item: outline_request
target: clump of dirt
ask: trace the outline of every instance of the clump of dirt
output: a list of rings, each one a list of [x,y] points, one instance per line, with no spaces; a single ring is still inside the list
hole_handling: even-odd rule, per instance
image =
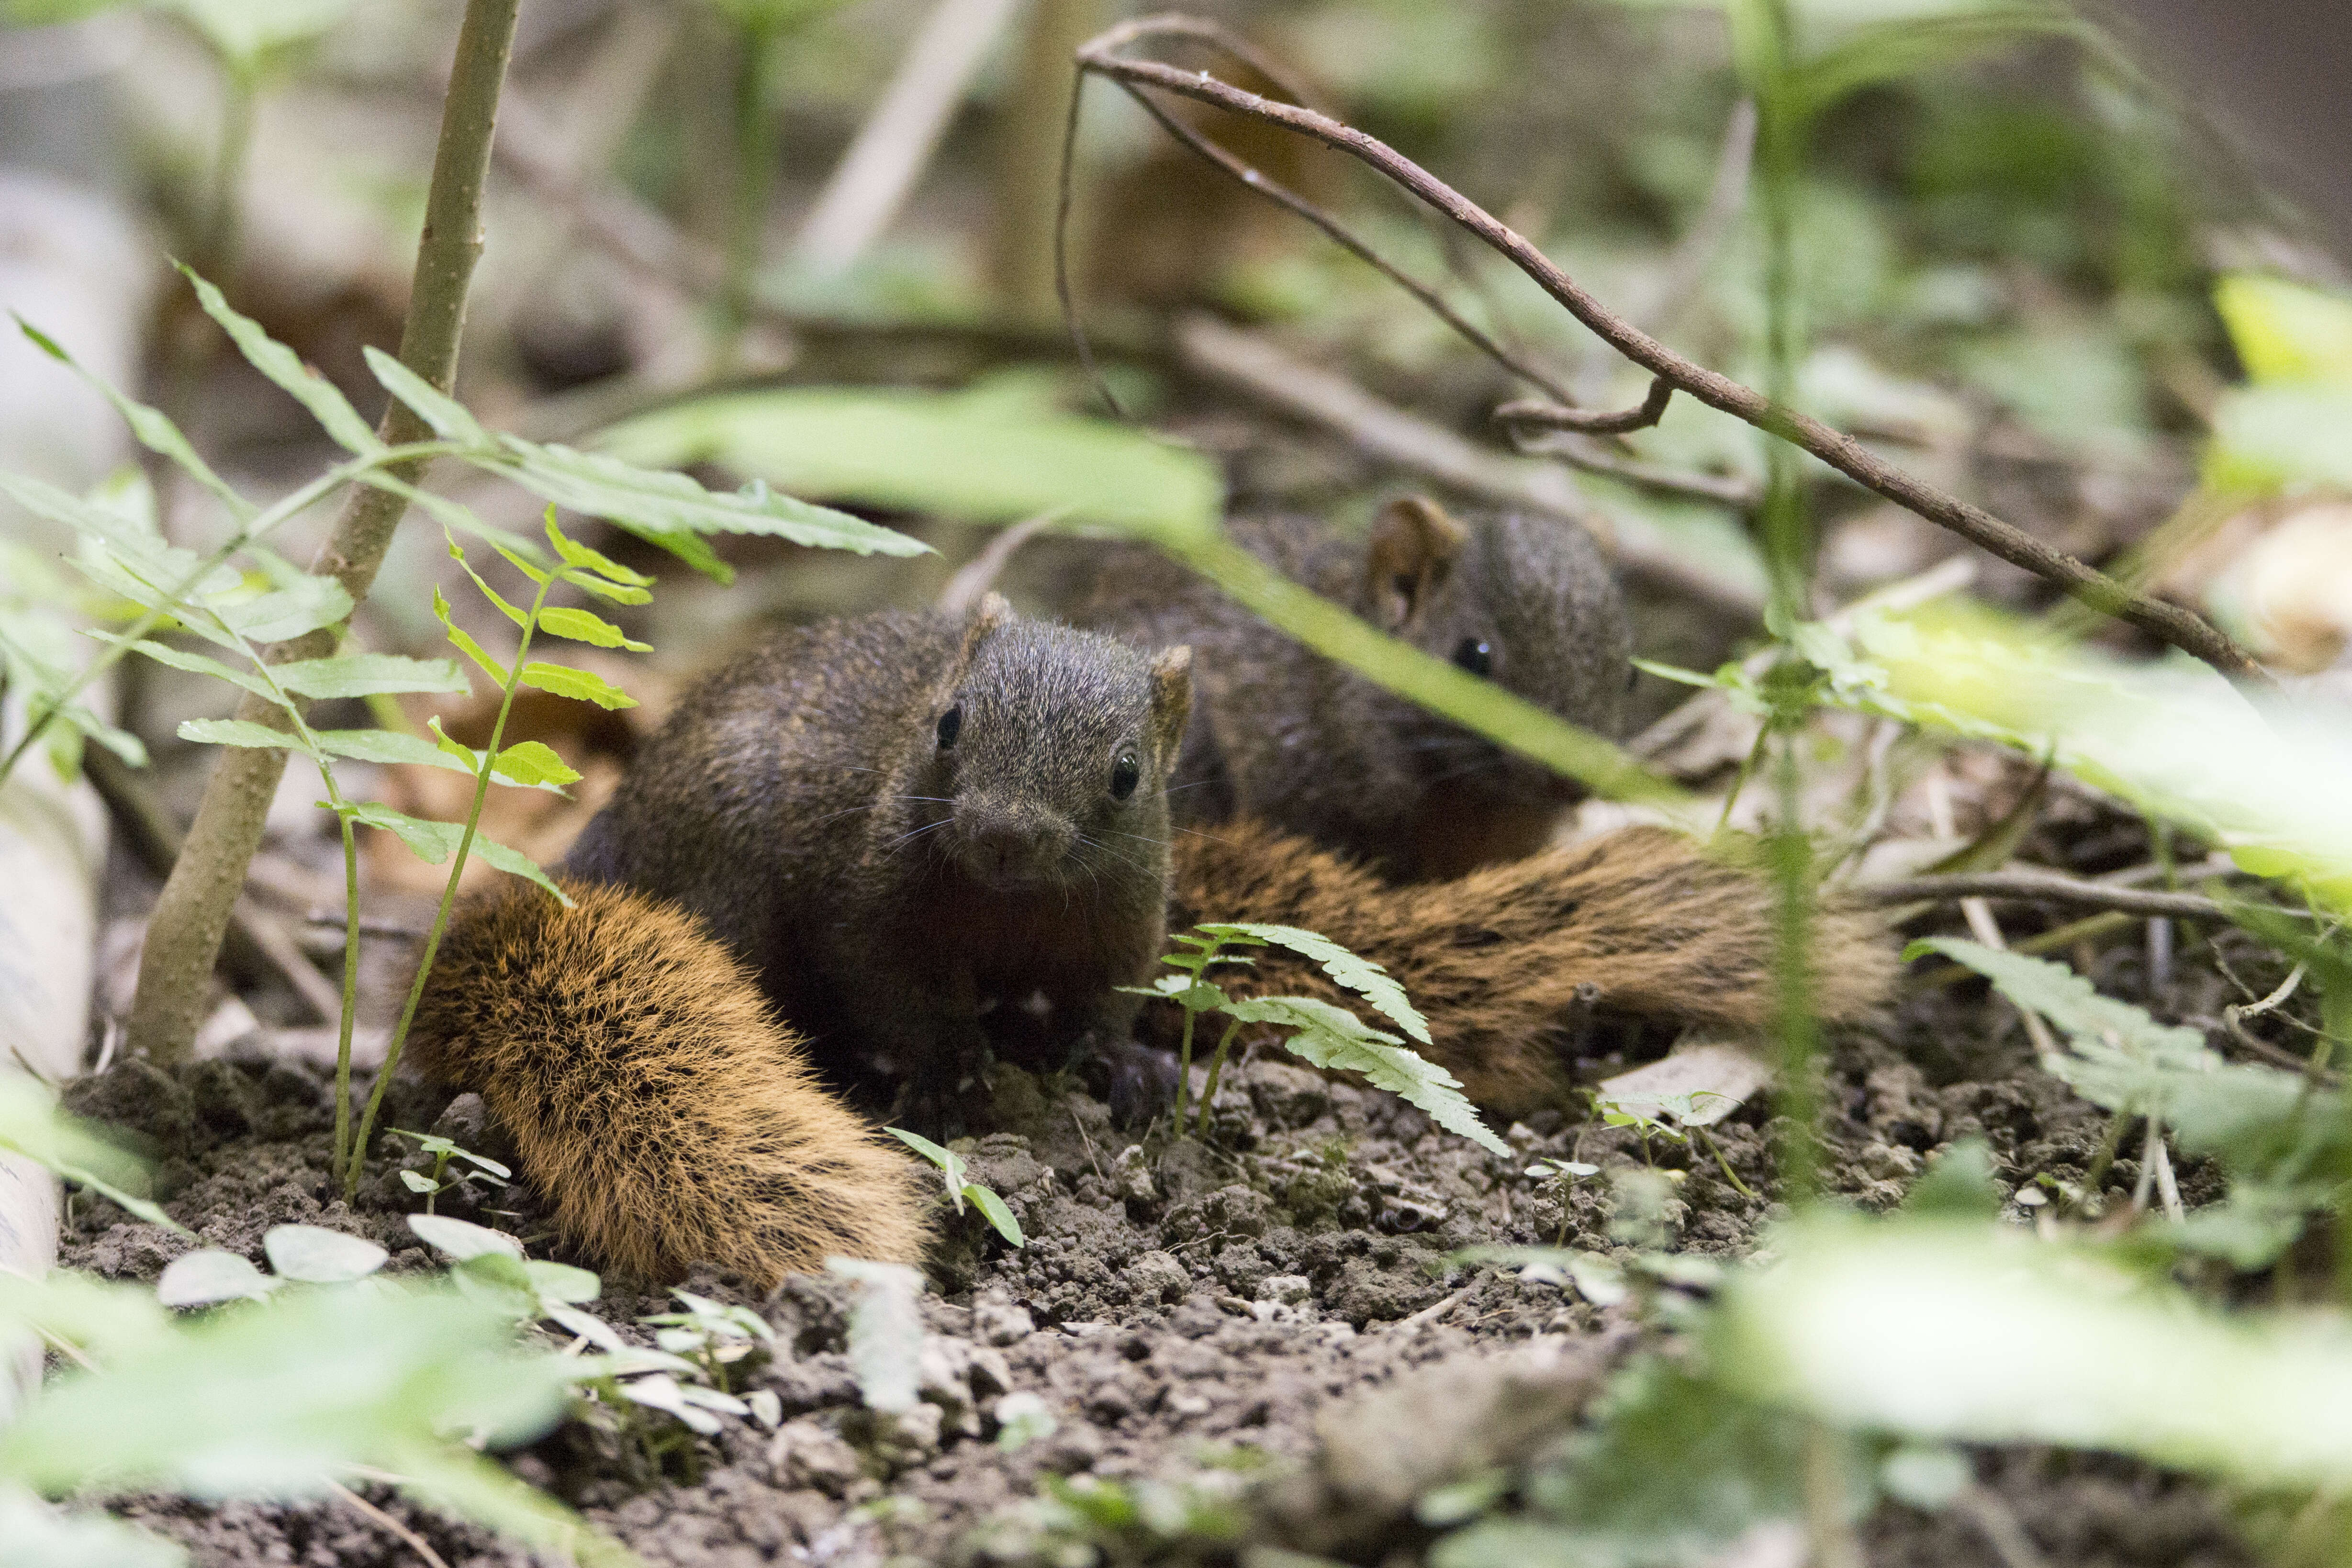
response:
[[[780,1426],[732,1420],[711,1438],[676,1430],[656,1450],[609,1423],[576,1420],[508,1461],[656,1563],[694,1568],[773,1562],[996,1563],[1071,1561],[1076,1540],[1116,1561],[1222,1559],[1244,1540],[1283,1542],[1349,1562],[1418,1562],[1415,1498],[1517,1459],[1558,1436],[1643,1335],[1630,1307],[1599,1308],[1567,1288],[1447,1263],[1476,1244],[1561,1244],[1625,1258],[1639,1247],[1736,1258],[1779,1206],[1738,1189],[1768,1192],[1777,1126],[1768,1103],[1750,1103],[1712,1129],[1714,1149],[1672,1144],[1552,1111],[1507,1128],[1508,1158],[1444,1132],[1400,1100],[1267,1058],[1229,1070],[1205,1141],[1144,1138],[1070,1081],[994,1068],[966,1152],[972,1177],[1004,1196],[1028,1239],[1011,1250],[975,1215],[942,1216],[919,1410],[893,1418],[863,1408],[846,1355],[844,1284],[798,1278],[764,1300],[707,1271],[689,1288],[765,1313],[779,1337],[736,1384],[774,1394]],[[144,1138],[158,1159],[161,1198],[194,1240],[139,1223],[100,1198],[76,1201],[63,1261],[113,1279],[149,1279],[194,1245],[219,1246],[257,1259],[265,1229],[289,1221],[343,1228],[391,1248],[395,1269],[433,1266],[404,1222],[420,1203],[383,1161],[352,1205],[330,1184],[331,1099],[322,1071],[249,1056],[163,1072],[130,1061],[72,1087],[71,1107]],[[2105,1117],[2038,1070],[2005,1007],[1956,987],[1915,998],[1892,1031],[1836,1041],[1826,1066],[1826,1186],[1861,1208],[1890,1207],[1942,1148],[1981,1138],[2010,1184],[2045,1172],[2078,1183],[2090,1173]],[[2210,1489],[2116,1461],[1989,1452],[1979,1458],[1982,1508],[1925,1515],[1888,1503],[1865,1528],[1874,1563],[2000,1563],[2005,1527],[2061,1562],[2229,1564],[2246,1560]],[[122,1504],[122,1513],[188,1544],[199,1563],[304,1563],[341,1568],[415,1561],[410,1546],[346,1502],[207,1506],[152,1498]],[[526,1561],[480,1531],[422,1513],[379,1489],[366,1500],[457,1567]],[[418,1085],[395,1085],[388,1121],[496,1151],[470,1096],[447,1108]],[[441,1211],[513,1230],[543,1252],[527,1183],[492,1194],[446,1193]],[[634,1320],[670,1305],[660,1291],[613,1279],[597,1310],[642,1340]],[[1113,1481],[1153,1501],[1139,1519],[1087,1512],[1088,1487]],[[2180,1169],[2185,1197],[2218,1194],[2218,1175],[2190,1162]],[[1601,1166],[1580,1181],[1534,1170],[1547,1158]],[[2137,1169],[2116,1158],[2105,1185],[2127,1193]]]

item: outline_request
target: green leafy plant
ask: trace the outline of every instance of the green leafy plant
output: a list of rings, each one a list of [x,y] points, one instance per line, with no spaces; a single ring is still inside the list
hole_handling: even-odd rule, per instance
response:
[[[566,536],[555,519],[558,505],[604,517],[719,577],[729,575],[702,538],[712,531],[772,533],[805,544],[906,555],[925,548],[900,534],[753,486],[738,495],[713,494],[688,478],[488,431],[463,407],[389,356],[369,350],[371,369],[436,438],[394,445],[381,439],[336,388],[232,306],[212,283],[183,268],[200,302],[257,371],[302,405],[351,458],[266,508],[253,506],[219,477],[166,416],[95,379],[142,444],[184,472],[231,520],[226,538],[207,552],[165,542],[147,510],[120,489],[89,500],[26,477],[0,472],[0,495],[75,532],[75,570],[131,610],[126,626],[100,637],[102,650],[76,671],[47,652],[23,617],[0,614],[0,655],[31,696],[26,728],[0,766],[1,776],[56,724],[68,725],[138,763],[144,754],[78,700],[83,689],[129,653],[215,679],[266,704],[272,719],[190,720],[179,733],[197,742],[293,752],[312,763],[344,838],[346,936],[337,1074],[337,1162],[347,1193],[355,1192],[373,1120],[403,1046],[467,861],[477,853],[500,869],[554,887],[529,858],[478,834],[479,815],[490,784],[559,790],[578,776],[541,743],[500,744],[516,689],[522,685],[614,708],[633,700],[590,671],[528,658],[541,633],[608,647],[644,647],[589,609],[549,604],[558,586],[620,605],[646,603],[651,579]],[[434,609],[453,646],[499,686],[501,701],[488,748],[476,752],[434,729],[430,739],[396,730],[318,730],[306,721],[308,703],[318,699],[464,692],[468,683],[456,661],[352,652],[273,665],[265,648],[348,618],[352,598],[334,579],[302,573],[264,542],[281,523],[352,483],[391,489],[440,522],[450,551],[488,602],[518,626],[518,652],[509,666],[457,625],[436,589]],[[356,1003],[358,903],[356,826],[387,829],[430,863],[451,862],[451,875],[375,1091],[353,1129],[349,1055]],[[341,758],[444,767],[475,775],[473,805],[464,824],[430,822],[345,796],[333,772]],[[509,479],[546,500],[545,550],[395,476],[394,468],[431,456],[453,457]],[[473,568],[455,535],[481,537],[534,589],[527,609],[505,599]],[[78,371],[62,346],[21,322],[31,342]],[[202,653],[157,634],[179,634],[212,647]]]
[[[1370,1027],[1349,1010],[1311,996],[1277,996],[1236,1000],[1202,976],[1214,965],[1255,962],[1227,949],[1280,946],[1312,959],[1335,983],[1357,994],[1413,1039],[1428,1045],[1428,1025],[1381,966],[1315,932],[1270,923],[1206,923],[1172,938],[1178,950],[1160,960],[1177,972],[1133,993],[1172,1001],[1183,1009],[1179,1081],[1171,1131],[1182,1135],[1196,1021],[1205,1014],[1222,1014],[1227,1020],[1211,1058],[1194,1133],[1205,1137],[1212,1104],[1233,1042],[1243,1025],[1266,1024],[1289,1031],[1276,1037],[1286,1050],[1318,1068],[1359,1072],[1376,1087],[1396,1094],[1427,1112],[1439,1125],[1502,1155],[1510,1148],[1480,1120],[1452,1075],[1405,1046],[1400,1037]]]
[[[409,1140],[417,1146],[418,1152],[435,1162],[429,1173],[402,1169],[399,1178],[407,1189],[426,1198],[426,1214],[434,1214],[436,1201],[442,1193],[477,1184],[486,1186],[505,1186],[513,1175],[511,1170],[503,1163],[464,1149],[446,1137],[388,1128],[389,1134]],[[455,1177],[447,1175],[453,1162],[460,1167]]]
[[[773,1331],[759,1313],[744,1307],[725,1305],[680,1289],[671,1291],[685,1310],[640,1318],[639,1321],[656,1329],[656,1344],[665,1352],[691,1360],[703,1371],[711,1385],[722,1393],[730,1391],[729,1368],[775,1342]]]
[[[0,1436],[0,1519],[29,1517],[26,1495],[95,1497],[135,1491],[174,1491],[199,1498],[315,1496],[360,1479],[386,1479],[420,1505],[479,1524],[520,1545],[615,1568],[636,1561],[621,1547],[477,1452],[527,1442],[562,1418],[582,1380],[605,1374],[599,1359],[554,1355],[516,1343],[511,1303],[448,1278],[426,1282],[373,1279],[384,1250],[362,1239],[309,1226],[276,1226],[263,1238],[270,1274],[231,1253],[201,1250],[175,1261],[155,1291],[61,1271],[44,1280],[0,1276],[0,1324],[33,1331],[70,1352],[71,1364],[39,1388]]]
[[[968,1201],[1011,1246],[1017,1248],[1025,1244],[1018,1221],[999,1194],[986,1185],[964,1180],[966,1165],[961,1156],[919,1135],[897,1127],[884,1129],[940,1170],[945,1189],[960,1215]]]
[[[1671,1143],[1686,1144],[1695,1137],[1716,1161],[1727,1182],[1744,1196],[1754,1199],[1759,1195],[1734,1172],[1722,1150],[1697,1117],[1700,1100],[1726,1098],[1709,1089],[1633,1101],[1612,1100],[1595,1093],[1592,1097],[1594,1110],[1606,1126],[1633,1128],[1641,1141],[1645,1163],[1655,1165],[1651,1157],[1650,1139],[1654,1134]]]
[[[79,700],[90,682],[132,651],[227,680],[253,700],[263,718],[209,721],[191,737],[247,747],[299,752],[320,766],[330,806],[349,826],[363,810],[340,796],[327,758],[453,763],[463,757],[395,731],[310,732],[300,716],[314,697],[463,689],[448,661],[385,659],[354,667],[349,652],[272,666],[265,649],[341,626],[353,610],[352,595],[336,578],[306,574],[268,547],[268,537],[285,521],[352,485],[380,490],[585,593],[626,603],[644,587],[560,547],[555,556],[411,482],[423,460],[447,456],[515,482],[551,504],[606,519],[723,580],[731,575],[703,539],[710,531],[767,533],[818,547],[909,555],[926,546],[855,518],[775,494],[758,482],[733,495],[712,493],[688,477],[486,430],[465,408],[400,362],[371,349],[368,363],[421,439],[387,442],[358,416],[342,395],[232,306],[208,280],[186,274],[201,305],[263,375],[300,403],[351,457],[265,508],[249,502],[218,476],[167,416],[92,377],[142,444],[183,472],[228,519],[226,535],[206,552],[171,544],[126,510],[85,500],[28,477],[0,472],[0,495],[75,533],[77,570],[135,608],[127,625],[78,670],[47,657],[15,625],[0,625],[9,676],[28,694],[27,724],[0,763],[0,778],[61,721],[140,759]],[[156,1050],[185,1049],[185,1041],[167,1035],[190,1005],[166,975],[193,989],[210,963],[218,931],[194,911],[212,908],[192,891],[191,918],[152,927],[133,1027],[157,1033]],[[518,679],[560,693],[602,700],[610,689],[554,666],[519,664]],[[408,828],[383,820],[428,858],[446,858],[471,829]],[[184,632],[215,645],[238,664],[157,640],[157,632]],[[563,609],[532,628],[561,636],[587,613]],[[67,350],[26,323],[26,337],[62,363],[78,370]],[[356,926],[356,877],[347,845],[348,938]],[[356,942],[347,941],[345,992],[354,984]],[[576,623],[606,641],[590,618]]]

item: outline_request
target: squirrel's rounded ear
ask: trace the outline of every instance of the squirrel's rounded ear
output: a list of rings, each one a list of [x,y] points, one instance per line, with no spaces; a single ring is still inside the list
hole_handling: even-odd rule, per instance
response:
[[[1371,531],[1368,553],[1367,582],[1370,605],[1390,630],[1410,625],[1444,582],[1470,538],[1470,530],[1425,496],[1411,495],[1393,500],[1381,509]]]
[[[1151,724],[1154,741],[1164,763],[1172,764],[1189,718],[1192,698],[1191,678],[1192,652],[1189,646],[1181,645],[1163,649],[1152,658],[1150,667]]]
[[[965,629],[957,661],[959,670],[966,667],[978,648],[986,638],[1012,620],[1014,614],[1008,601],[1001,594],[992,591],[983,595],[972,612]]]

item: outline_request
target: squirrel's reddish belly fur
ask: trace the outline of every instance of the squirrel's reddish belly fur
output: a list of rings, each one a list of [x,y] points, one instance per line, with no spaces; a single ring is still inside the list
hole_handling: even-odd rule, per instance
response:
[[[751,972],[693,918],[674,907],[623,888],[567,882],[571,910],[520,884],[453,921],[412,1033],[418,1064],[436,1082],[480,1092],[490,1113],[510,1132],[564,1242],[604,1264],[648,1279],[672,1280],[706,1259],[770,1287],[787,1274],[822,1267],[828,1255],[916,1263],[927,1241],[927,1178],[814,1079],[798,1037],[771,1013]]]

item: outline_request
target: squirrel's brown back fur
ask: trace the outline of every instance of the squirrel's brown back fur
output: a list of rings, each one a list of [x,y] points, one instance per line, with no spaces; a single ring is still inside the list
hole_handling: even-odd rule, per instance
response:
[[[775,1019],[749,969],[682,910],[624,889],[568,880],[569,910],[532,888],[518,887],[467,909],[443,944],[413,1030],[417,1064],[436,1082],[480,1092],[490,1113],[516,1138],[526,1173],[547,1203],[563,1241],[603,1264],[653,1281],[674,1280],[698,1261],[712,1261],[768,1288],[786,1274],[821,1267],[829,1255],[916,1263],[926,1243],[927,1179],[816,1081],[797,1036]]]
[[[1689,839],[1663,828],[1633,827],[1440,883],[1392,887],[1360,866],[1247,818],[1176,839],[1171,929],[1206,920],[1291,924],[1318,931],[1386,966],[1429,1020],[1433,1044],[1425,1053],[1456,1075],[1475,1102],[1508,1115],[1558,1101],[1565,1086],[1562,1058],[1592,1012],[1741,1031],[1764,1029],[1773,1009],[1774,895],[1762,879],[1705,856]],[[1880,926],[1865,915],[1824,906],[1812,921],[1814,1009],[1826,1022],[1858,1022],[1885,1005],[1898,965]],[[1217,984],[1244,995],[1300,991],[1347,1002],[1311,964],[1280,949],[1265,949],[1253,967],[1219,971]]]

